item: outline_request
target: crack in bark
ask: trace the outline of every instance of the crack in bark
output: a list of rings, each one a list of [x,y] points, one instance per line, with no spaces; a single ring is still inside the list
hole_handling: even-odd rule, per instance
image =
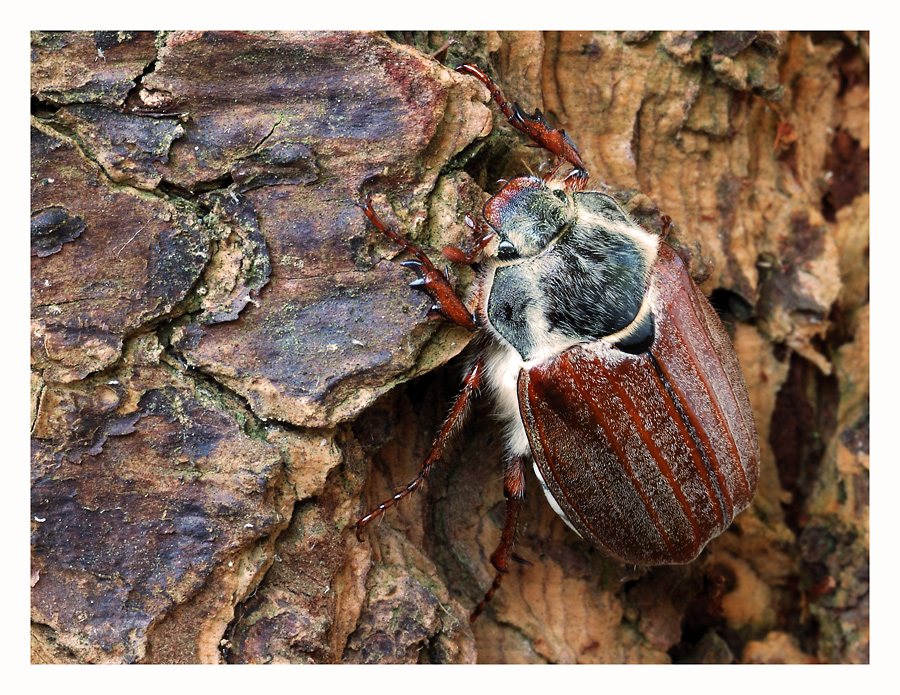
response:
[[[30,433],[33,432],[40,413],[47,387],[46,383],[41,375],[41,385],[35,400],[35,408],[31,418]]]
[[[264,145],[266,141],[270,139],[274,133],[277,127],[282,123],[283,119],[282,117],[278,117],[272,126],[270,130],[260,141],[253,149],[252,152],[254,154]]]

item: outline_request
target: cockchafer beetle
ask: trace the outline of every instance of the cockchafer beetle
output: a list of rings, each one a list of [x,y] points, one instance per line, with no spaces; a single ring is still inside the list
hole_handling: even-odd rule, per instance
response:
[[[402,263],[420,275],[411,285],[429,293],[435,302],[432,312],[479,334],[463,386],[418,475],[406,487],[357,522],[358,539],[367,525],[419,486],[443,452],[451,434],[461,425],[468,404],[482,385],[486,386],[505,424],[504,485],[506,516],[499,545],[490,559],[497,572],[489,590],[472,614],[472,621],[485,609],[508,571],[520,508],[525,492],[525,468],[529,459],[551,505],[572,529],[608,557],[632,565],[687,564],[752,501],[758,481],[758,442],[749,399],[737,357],[719,317],[689,275],[685,263],[669,243],[639,227],[611,196],[584,189],[589,177],[578,150],[565,133],[550,127],[538,110],[531,117],[509,104],[495,83],[478,68],[465,64],[457,70],[481,80],[510,123],[556,157],[544,178],[524,174],[511,179],[483,208],[484,225],[465,220],[480,237],[470,254],[448,246],[443,253],[451,261],[471,265],[476,274],[468,304],[463,302],[422,250],[380,221],[367,196],[363,210],[374,226],[415,257]],[[567,161],[573,169],[564,177],[558,172]]]

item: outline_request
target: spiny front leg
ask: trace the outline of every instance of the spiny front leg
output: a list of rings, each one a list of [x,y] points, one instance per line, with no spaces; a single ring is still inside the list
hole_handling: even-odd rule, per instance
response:
[[[419,276],[410,286],[424,291],[430,295],[435,303],[431,310],[449,320],[472,331],[478,328],[475,318],[456,294],[445,275],[435,267],[426,254],[417,246],[413,244],[383,222],[374,211],[370,198],[366,196],[363,210],[369,220],[382,232],[386,234],[398,245],[414,255],[415,259],[401,262],[403,266],[415,270]]]
[[[464,386],[442,426],[433,444],[432,449],[422,466],[418,475],[401,490],[392,497],[381,504],[357,522],[356,527],[356,533],[358,540],[362,541],[364,528],[373,520],[383,515],[386,510],[394,506],[411,493],[422,483],[431,470],[435,462],[440,459],[452,435],[462,424],[468,409],[468,405],[480,386],[484,369],[483,357],[478,357],[468,371],[464,379]]]
[[[545,178],[546,181],[553,176],[564,162],[569,162],[575,169],[563,180],[567,190],[583,190],[589,177],[577,148],[565,132],[551,127],[538,109],[532,116],[525,115],[518,104],[511,105],[493,80],[474,65],[466,64],[458,67],[457,71],[474,77],[483,83],[489,90],[494,100],[511,125],[528,135],[534,143],[555,155],[557,159],[550,171]]]

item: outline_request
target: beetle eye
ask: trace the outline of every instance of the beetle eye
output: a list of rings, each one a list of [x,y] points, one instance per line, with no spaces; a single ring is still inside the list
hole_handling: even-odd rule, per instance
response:
[[[514,245],[508,240],[504,240],[499,243],[497,251],[497,257],[501,260],[511,260],[518,257],[517,251]]]

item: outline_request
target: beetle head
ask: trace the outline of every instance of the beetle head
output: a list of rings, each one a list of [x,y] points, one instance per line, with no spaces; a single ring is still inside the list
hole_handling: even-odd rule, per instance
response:
[[[537,255],[569,226],[574,216],[574,202],[564,191],[549,188],[538,178],[522,174],[510,180],[499,193],[489,200],[484,209],[484,217],[497,233],[499,242],[495,255],[499,261],[512,261]]]

